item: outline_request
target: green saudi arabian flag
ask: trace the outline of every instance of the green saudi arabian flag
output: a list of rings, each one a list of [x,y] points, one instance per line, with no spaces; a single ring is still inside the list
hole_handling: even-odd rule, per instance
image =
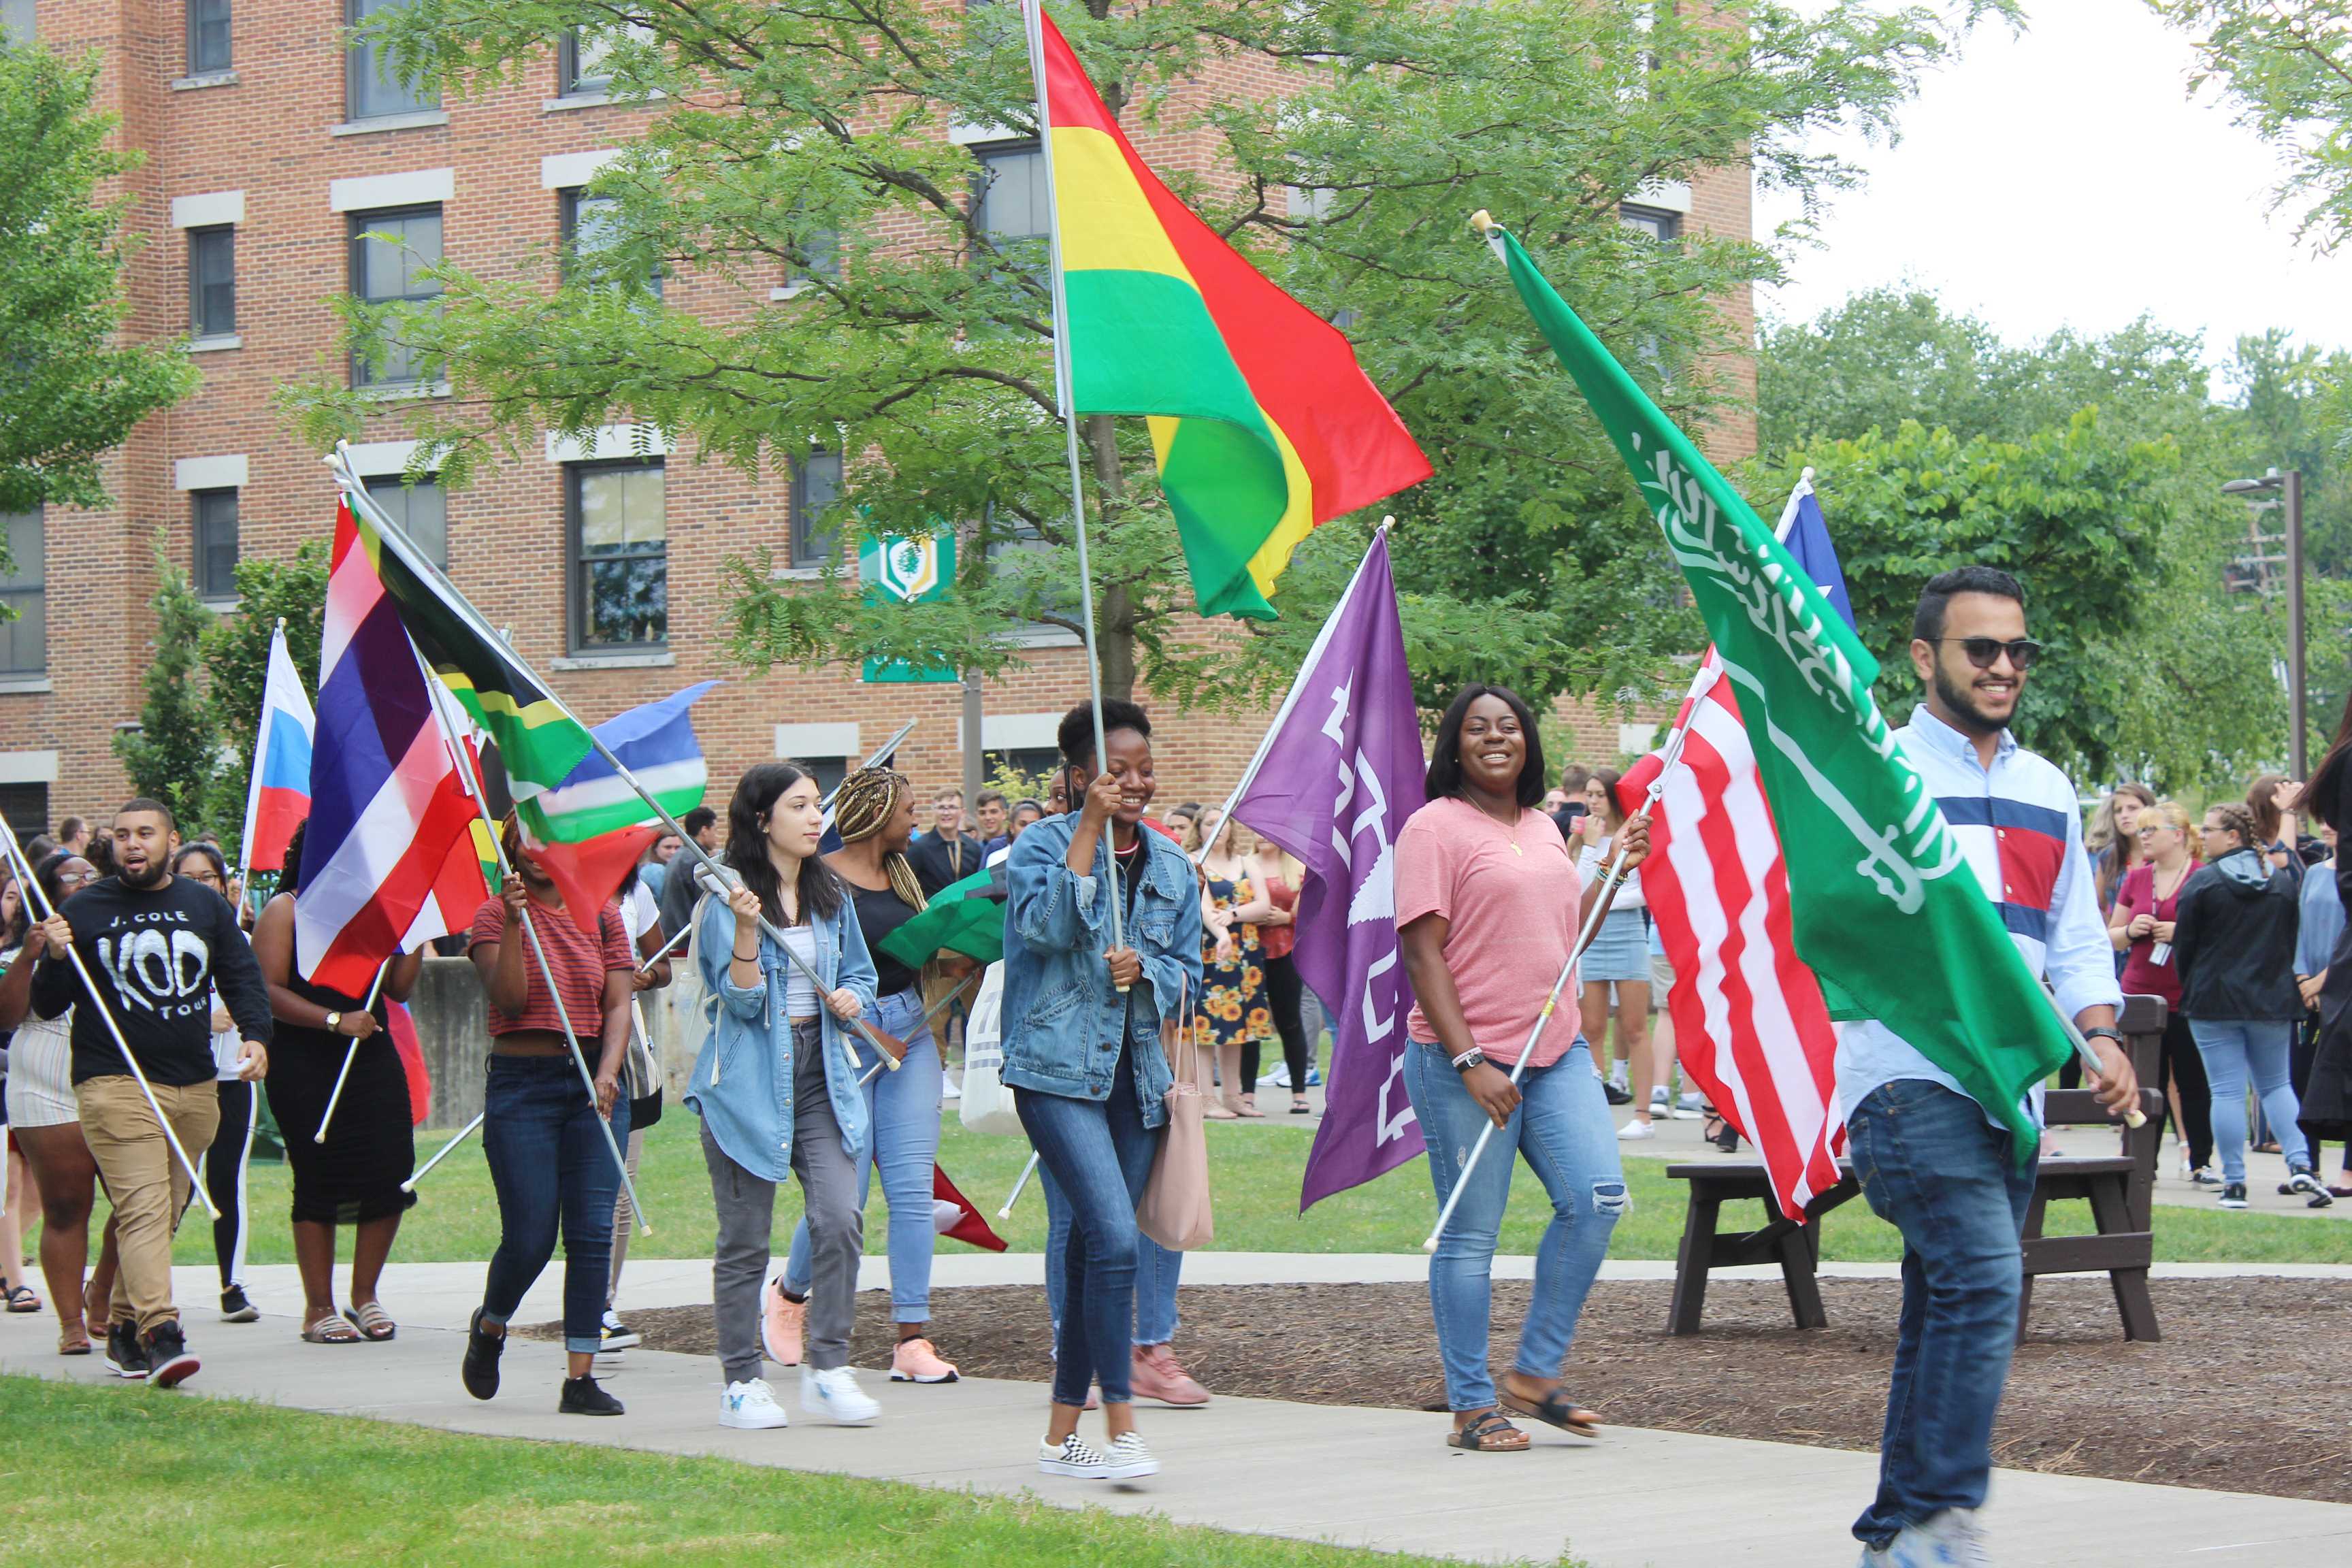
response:
[[[1799,956],[1853,1001],[1854,1016],[1874,1017],[1956,1079],[1986,1110],[2011,1126],[2021,1162],[2039,1137],[2020,1101],[2073,1052],[2062,1024],[1982,890],[1922,778],[1898,748],[1871,694],[1878,666],[1753,510],[1649,399],[1538,271],[1516,239],[1497,228],[1488,236],[1528,307],[1627,464],[1685,575],[1737,695],[1784,852]]]

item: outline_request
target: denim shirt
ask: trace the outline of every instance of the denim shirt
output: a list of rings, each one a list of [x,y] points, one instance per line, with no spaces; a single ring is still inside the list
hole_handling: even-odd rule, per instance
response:
[[[1030,826],[1012,846],[1007,866],[1009,894],[1005,918],[1002,1080],[1010,1086],[1097,1102],[1109,1097],[1130,998],[1115,991],[1103,955],[1109,947],[1110,844],[1108,831],[1098,840],[1092,875],[1070,871],[1066,858],[1079,816],[1071,813]],[[1183,1005],[1198,1008],[1202,983],[1201,898],[1192,864],[1171,840],[1150,828],[1139,828],[1147,858],[1123,935],[1143,963],[1128,1041],[1144,1125],[1162,1125],[1171,1074],[1160,1037],[1160,1022]]]
[[[691,1072],[684,1102],[700,1117],[722,1152],[761,1179],[780,1182],[789,1178],[793,1121],[793,1039],[784,998],[793,968],[779,944],[762,931],[759,949],[764,984],[747,990],[730,978],[736,925],[733,913],[721,900],[705,900],[699,941],[704,1016],[710,1031]],[[876,1003],[876,972],[846,891],[835,916],[814,921],[817,969],[826,991],[847,985],[869,1010]],[[820,998],[820,1038],[833,1112],[849,1153],[864,1152],[869,1133],[866,1098],[857,1087],[842,1028]]]

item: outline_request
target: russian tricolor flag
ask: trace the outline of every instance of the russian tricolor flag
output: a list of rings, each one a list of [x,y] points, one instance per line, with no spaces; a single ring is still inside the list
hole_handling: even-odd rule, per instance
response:
[[[281,871],[286,847],[294,830],[310,813],[310,774],[315,721],[312,709],[289,655],[282,618],[272,634],[241,841],[246,866],[251,870]]]

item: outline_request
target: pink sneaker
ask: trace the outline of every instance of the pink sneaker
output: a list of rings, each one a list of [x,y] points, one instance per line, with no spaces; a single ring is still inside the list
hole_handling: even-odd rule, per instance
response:
[[[898,1341],[893,1353],[889,1380],[924,1384],[942,1384],[959,1381],[958,1368],[939,1356],[929,1339],[919,1337]]]
[[[761,1335],[766,1357],[781,1365],[790,1367],[801,1364],[803,1326],[807,1310],[805,1301],[795,1302],[783,1296],[781,1276],[762,1292]]]
[[[1211,1394],[1187,1373],[1174,1356],[1169,1344],[1135,1348],[1130,1371],[1130,1391],[1136,1398],[1149,1398],[1171,1406],[1197,1406],[1210,1403]]]

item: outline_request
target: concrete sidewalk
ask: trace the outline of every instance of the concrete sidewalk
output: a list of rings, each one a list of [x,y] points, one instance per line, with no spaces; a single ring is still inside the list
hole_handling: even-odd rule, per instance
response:
[[[1163,1514],[1181,1522],[1485,1562],[1555,1561],[1565,1552],[1596,1568],[1815,1568],[1855,1560],[1847,1527],[1872,1490],[1875,1460],[1868,1454],[1631,1428],[1588,1444],[1538,1427],[1529,1454],[1475,1457],[1444,1447],[1441,1415],[1223,1397],[1196,1411],[1147,1409],[1141,1426],[1166,1467],[1159,1478],[1115,1486],[1045,1478],[1034,1467],[1046,1394],[1040,1384],[980,1380],[922,1389],[864,1376],[886,1414],[869,1428],[842,1428],[799,1415],[793,1373],[773,1378],[795,1413],[790,1430],[740,1433],[716,1426],[717,1369],[705,1359],[635,1350],[599,1369],[630,1414],[603,1422],[554,1414],[562,1352],[546,1342],[513,1341],[499,1400],[476,1404],[457,1385],[460,1333],[425,1323],[461,1321],[479,1289],[479,1265],[404,1265],[385,1293],[406,1326],[391,1344],[322,1348],[299,1343],[289,1316],[228,1327],[191,1310],[190,1341],[205,1368],[177,1394],[121,1385],[121,1399],[228,1396],[486,1435],[581,1442],[999,1493],[1033,1493],[1056,1504]],[[2352,1506],[2001,1470],[1986,1517],[2004,1568],[2105,1568],[2118,1563],[2271,1568],[2281,1561],[2344,1562],[2352,1551]],[[61,1360],[52,1352],[53,1318],[0,1318],[0,1372],[111,1383],[98,1358]],[[631,1264],[631,1297],[709,1289],[707,1264]],[[272,1307],[292,1306],[293,1291],[259,1270],[255,1292]],[[523,1311],[552,1317],[553,1269]],[[1034,1255],[989,1261],[1035,1271]]]

